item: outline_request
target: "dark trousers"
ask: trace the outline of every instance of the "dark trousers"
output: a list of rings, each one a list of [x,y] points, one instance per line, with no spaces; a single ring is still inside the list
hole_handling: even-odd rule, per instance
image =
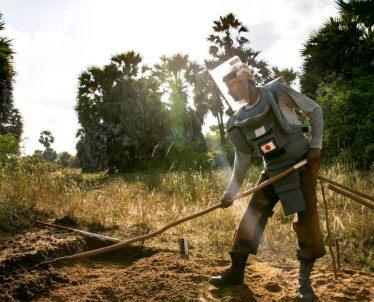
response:
[[[306,202],[307,210],[297,214],[293,223],[293,230],[296,232],[300,247],[297,251],[298,258],[316,259],[322,257],[326,253],[322,238],[319,222],[319,217],[317,209],[316,187],[319,168],[319,163],[312,166],[304,165],[298,169],[301,183],[301,188]],[[244,254],[250,253],[257,254],[257,249],[268,219],[268,217],[252,207],[250,202],[254,200],[267,206],[272,209],[279,200],[278,196],[275,192],[272,183],[261,190],[256,192],[252,195],[248,206],[241,220],[232,249],[233,252]],[[261,174],[257,185],[269,179],[266,169]]]

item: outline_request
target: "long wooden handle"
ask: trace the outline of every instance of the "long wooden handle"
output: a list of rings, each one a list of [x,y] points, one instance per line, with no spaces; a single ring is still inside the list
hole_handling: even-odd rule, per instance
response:
[[[83,235],[91,237],[95,237],[103,240],[107,240],[115,242],[119,242],[119,239],[106,236],[83,231],[81,230],[64,227],[52,224],[42,222],[35,220],[34,219],[34,223],[41,225],[59,229],[68,231],[72,232],[76,232]]]
[[[373,210],[374,210],[374,205],[366,201],[361,198],[354,195],[341,189],[340,189],[329,183],[322,181],[322,184],[323,186],[349,198]],[[318,183],[321,183],[321,182],[318,178]]]
[[[145,240],[156,236],[164,232],[170,228],[179,224],[206,214],[215,210],[222,207],[222,202],[204,210],[180,219],[175,221],[152,233],[141,236],[119,243],[106,247],[69,256],[59,258],[49,261],[40,264],[43,265],[53,263],[66,260],[72,260],[95,255],[107,252],[121,248],[129,245],[136,242]],[[303,161],[299,163],[285,171],[273,177],[253,188],[243,193],[235,195],[232,199],[233,201],[246,196],[260,190],[266,186],[274,182],[288,174],[294,171],[307,163],[307,160],[303,160]]]
[[[326,178],[322,176],[320,178],[324,181],[329,183],[337,187],[339,187],[345,190],[360,196],[370,200],[373,201],[374,201],[374,197],[368,195],[360,192],[356,190],[346,186],[338,183],[329,179]]]

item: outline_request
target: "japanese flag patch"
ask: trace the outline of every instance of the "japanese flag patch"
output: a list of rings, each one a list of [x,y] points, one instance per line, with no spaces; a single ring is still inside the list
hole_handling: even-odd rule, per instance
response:
[[[268,141],[268,142],[261,145],[260,146],[261,149],[264,154],[265,154],[278,148],[277,147],[277,146],[274,140],[270,140],[272,141]]]

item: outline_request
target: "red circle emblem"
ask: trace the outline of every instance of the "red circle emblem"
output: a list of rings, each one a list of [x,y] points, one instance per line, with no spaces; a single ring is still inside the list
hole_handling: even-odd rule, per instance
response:
[[[271,147],[268,145],[266,145],[265,148],[267,151],[271,150]]]

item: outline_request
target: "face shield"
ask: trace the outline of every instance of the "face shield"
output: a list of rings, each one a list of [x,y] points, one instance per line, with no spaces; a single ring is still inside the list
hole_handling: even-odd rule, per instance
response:
[[[225,98],[232,109],[235,111],[246,105],[249,101],[248,84],[248,80],[253,81],[253,74],[249,67],[240,61],[239,57],[235,56],[217,67],[209,72]]]

